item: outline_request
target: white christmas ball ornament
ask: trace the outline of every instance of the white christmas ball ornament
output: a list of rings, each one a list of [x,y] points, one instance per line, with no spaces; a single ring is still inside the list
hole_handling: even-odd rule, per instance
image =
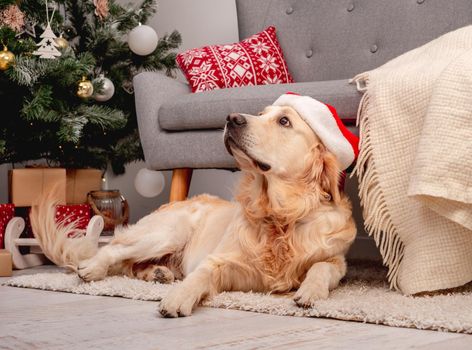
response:
[[[129,47],[135,54],[143,56],[148,55],[153,52],[156,48],[158,43],[158,35],[152,27],[145,25],[139,25],[132,29],[128,35],[128,43]]]
[[[93,96],[96,101],[103,102],[108,101],[114,95],[115,89],[113,82],[109,79],[105,77],[101,74],[98,78],[94,79],[94,82],[100,81],[102,85],[102,89],[98,92],[93,95]]]
[[[163,174],[159,171],[155,171],[144,168],[140,169],[135,178],[135,186],[136,190],[141,196],[150,198],[158,195],[164,190],[165,180]]]

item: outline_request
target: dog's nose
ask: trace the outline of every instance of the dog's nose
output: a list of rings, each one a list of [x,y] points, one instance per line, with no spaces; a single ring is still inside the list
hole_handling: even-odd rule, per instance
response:
[[[230,126],[241,127],[247,124],[247,122],[246,118],[242,115],[238,113],[232,113],[228,115],[227,119],[226,119]]]

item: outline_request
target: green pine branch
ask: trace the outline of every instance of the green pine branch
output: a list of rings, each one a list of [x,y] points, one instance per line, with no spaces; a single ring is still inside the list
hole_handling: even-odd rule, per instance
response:
[[[125,8],[113,2],[109,3],[110,14],[113,19],[113,23],[117,25],[117,30],[121,32],[127,32],[136,27],[139,23],[143,24],[147,22],[150,17],[155,13],[157,9],[157,5],[155,0],[144,0],[141,5],[136,8]]]
[[[52,87],[49,85],[40,85],[35,91],[31,99],[26,99],[21,112],[26,121],[41,120],[47,122],[55,121],[58,117],[57,113],[52,109],[52,105],[54,102]]]
[[[1,159],[5,156],[6,150],[6,140],[2,139],[0,139],[0,159]]]
[[[102,131],[119,129],[124,127],[126,125],[127,119],[124,113],[120,110],[111,108],[107,106],[93,104],[89,105],[81,105],[77,111],[77,115],[83,116],[87,119],[89,123],[95,126],[100,128]]]
[[[76,113],[72,113],[62,117],[60,121],[60,126],[57,135],[60,143],[65,143],[69,142],[75,144],[79,143],[80,139],[81,139],[84,126],[86,125],[88,121],[86,117],[82,115],[77,115]]]
[[[68,88],[77,84],[83,76],[89,76],[95,65],[95,59],[91,53],[87,52],[81,53],[76,58],[70,50],[70,54],[67,54],[61,59],[52,60],[47,67],[47,74],[51,79],[55,79],[59,85],[65,88]]]
[[[11,80],[19,85],[23,86],[32,87],[38,80],[42,76],[43,76],[47,69],[47,62],[38,60],[32,59],[28,56],[20,56],[16,58],[16,62],[14,66],[10,69],[8,69],[6,73]]]
[[[179,47],[182,41],[180,33],[174,30],[170,35],[166,34],[159,40],[155,51],[151,54],[147,56],[135,58],[135,64],[140,66],[145,69],[155,71],[166,70],[167,75],[171,75],[171,72],[177,68],[177,65],[175,60],[176,56],[176,52],[171,51]]]
[[[157,5],[155,0],[144,0],[141,4],[139,8],[136,12],[138,16],[138,21],[142,23],[146,23],[149,19],[151,16],[155,14],[157,9]]]
[[[142,150],[139,137],[139,134],[136,129],[134,132],[126,137],[121,139],[112,149],[111,159],[110,162],[112,169],[115,174],[123,174],[125,171],[124,165],[133,161],[140,160],[144,160],[144,156]]]

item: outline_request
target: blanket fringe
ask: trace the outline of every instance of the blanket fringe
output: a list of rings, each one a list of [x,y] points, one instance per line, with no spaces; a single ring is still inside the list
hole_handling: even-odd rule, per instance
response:
[[[371,107],[367,87],[369,81],[367,72],[352,78],[350,82],[355,82],[359,91],[364,93],[359,106],[357,118],[357,125],[360,126],[360,151],[356,166],[352,174],[357,174],[359,181],[359,194],[361,205],[363,209],[364,225],[369,235],[373,236],[382,256],[384,265],[388,267],[388,273],[387,277],[390,284],[390,288],[399,290],[398,283],[398,273],[404,252],[404,245],[400,238],[392,221],[380,183],[379,176],[373,155],[373,149],[369,119],[371,115],[370,110]]]

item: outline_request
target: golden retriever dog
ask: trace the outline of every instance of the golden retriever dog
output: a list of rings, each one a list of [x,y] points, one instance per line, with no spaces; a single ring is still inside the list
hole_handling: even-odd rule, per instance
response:
[[[130,226],[117,231],[111,242],[100,248],[86,237],[70,239],[66,236],[75,226],[54,221],[55,203],[46,197],[32,209],[31,218],[33,229],[45,254],[55,263],[73,269],[85,281],[98,281],[109,275],[119,274],[166,283],[182,279],[160,303],[159,312],[165,317],[189,316],[202,299],[223,291],[250,291],[268,293],[283,293],[296,290],[293,301],[301,307],[312,307],[318,300],[327,298],[331,289],[336,287],[346,271],[345,254],[355,237],[356,231],[349,200],[338,188],[340,170],[337,160],[293,108],[282,106],[268,106],[260,115],[234,114],[228,116],[223,141],[242,171],[242,179],[233,203],[208,195],[200,195],[185,201],[169,203]]]

